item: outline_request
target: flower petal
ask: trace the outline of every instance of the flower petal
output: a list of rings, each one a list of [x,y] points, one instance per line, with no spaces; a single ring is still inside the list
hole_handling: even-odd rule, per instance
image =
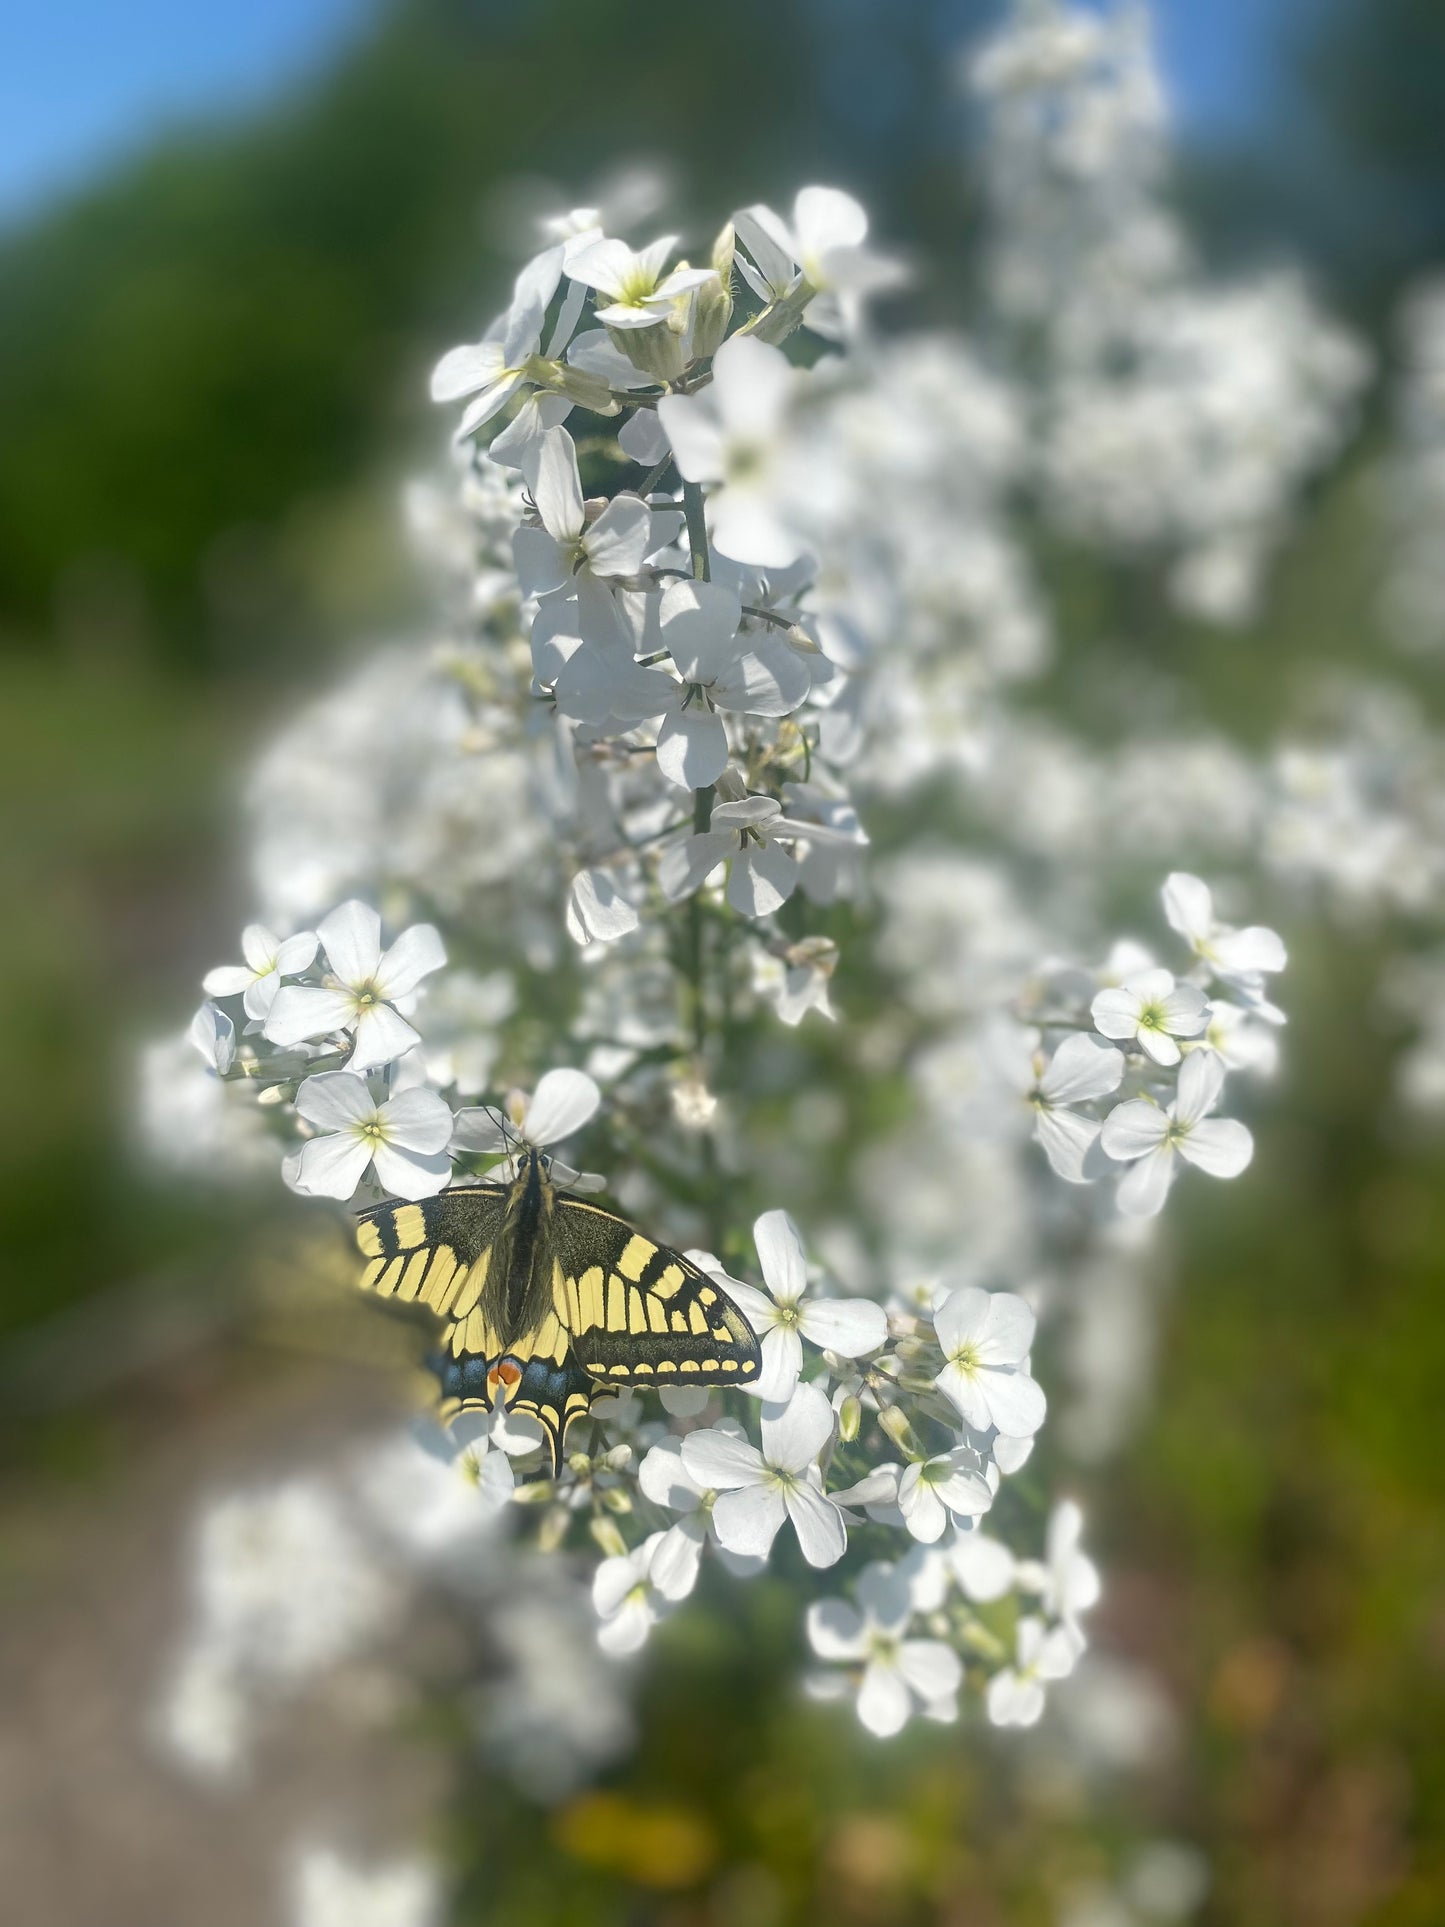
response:
[[[296,1189],[308,1195],[347,1200],[351,1198],[371,1158],[370,1148],[366,1140],[349,1131],[310,1140],[301,1149]]]
[[[816,1386],[805,1383],[797,1386],[787,1405],[780,1410],[765,1407],[761,1423],[763,1459],[770,1465],[798,1473],[815,1461],[833,1434],[834,1413],[828,1400]]]
[[[835,1299],[809,1298],[800,1307],[800,1329],[809,1342],[845,1357],[859,1357],[882,1346],[888,1337],[887,1315],[879,1304],[867,1298]]]
[[[1014,1293],[996,1292],[989,1295],[989,1304],[975,1341],[979,1360],[987,1366],[1003,1365],[1014,1366],[1027,1357],[1033,1345],[1037,1321],[1026,1301]]]
[[[309,1122],[328,1130],[335,1130],[370,1120],[377,1114],[378,1106],[364,1078],[348,1071],[331,1071],[312,1075],[301,1082],[296,1093],[295,1106],[298,1113]]]
[[[726,768],[728,760],[728,742],[725,726],[716,714],[705,707],[691,707],[685,710],[674,709],[664,717],[659,730],[656,753],[659,768],[669,780],[683,789],[698,790],[713,784]]]
[[[682,1440],[666,1439],[652,1447],[644,1457],[638,1469],[638,1482],[644,1494],[655,1503],[671,1510],[690,1513],[697,1509],[702,1489],[687,1470],[682,1458]]]
[[[411,994],[425,976],[444,966],[448,958],[439,932],[430,924],[413,925],[403,932],[381,958],[375,977],[376,993],[385,1000],[395,1001]]]
[[[974,1339],[982,1330],[989,1311],[989,1294],[978,1286],[967,1286],[952,1291],[934,1308],[933,1319],[936,1334],[946,1356],[953,1354],[965,1343]]]
[[[589,1121],[601,1104],[601,1093],[594,1080],[585,1073],[568,1068],[550,1070],[540,1079],[525,1113],[524,1130],[529,1142],[537,1146],[558,1142],[574,1133]]]
[[[807,1610],[806,1631],[813,1650],[820,1658],[833,1661],[847,1661],[862,1658],[867,1650],[867,1636],[862,1618],[850,1602],[834,1597],[813,1602]]]
[[[1013,1438],[1030,1438],[1043,1425],[1047,1408],[1044,1392],[1033,1378],[1021,1370],[1008,1371],[989,1368],[981,1374],[992,1423],[1000,1433]]]
[[[1100,1137],[1102,1148],[1110,1157],[1125,1161],[1142,1158],[1159,1150],[1169,1133],[1169,1117],[1158,1106],[1136,1098],[1116,1106],[1103,1121]]]
[[[1167,878],[1162,891],[1162,903],[1167,920],[1174,929],[1193,944],[1208,937],[1213,927],[1214,917],[1211,891],[1203,881],[1190,873],[1174,872]]]
[[[796,1304],[805,1291],[807,1283],[807,1265],[801,1238],[793,1221],[787,1212],[779,1209],[760,1214],[753,1227],[755,1245],[767,1287],[779,1304]]]
[[[751,1443],[722,1430],[712,1429],[689,1433],[682,1441],[682,1460],[685,1471],[702,1491],[711,1490],[724,1491],[761,1485],[765,1475],[762,1457]]]
[[[1253,1139],[1247,1127],[1236,1120],[1206,1117],[1192,1127],[1178,1145],[1179,1155],[1215,1178],[1232,1178],[1239,1175],[1250,1163],[1253,1153]]]
[[[350,1024],[355,1014],[355,1000],[348,991],[301,985],[285,985],[280,988],[265,1019],[264,1034],[268,1040],[283,1047],[342,1030]]]
[[[593,572],[604,577],[629,577],[638,574],[649,543],[652,521],[650,508],[637,496],[624,493],[613,498],[596,522],[585,533],[582,544]]]
[[[446,1149],[451,1139],[454,1121],[450,1108],[438,1094],[430,1089],[415,1087],[396,1092],[381,1108],[380,1115],[384,1126],[386,1141],[413,1152],[435,1154]]]
[[[332,970],[344,985],[356,986],[370,981],[381,958],[381,923],[377,912],[368,905],[353,899],[333,910],[318,926],[318,935]]]
[[[1077,1033],[1068,1037],[1060,1044],[1039,1083],[1040,1094],[1050,1105],[1067,1105],[1112,1093],[1122,1080],[1126,1064],[1123,1055],[1111,1045],[1088,1033]]]
[[[1175,1173],[1175,1155],[1172,1149],[1165,1147],[1156,1149],[1136,1162],[1120,1182],[1117,1194],[1118,1207],[1124,1215],[1134,1217],[1149,1217],[1157,1214],[1164,1204]]]
[[[727,893],[729,904],[742,915],[757,917],[773,914],[792,894],[798,881],[798,867],[793,858],[777,844],[767,844],[761,847],[751,846],[741,852],[731,865]]]
[[[898,1669],[874,1659],[866,1666],[858,1694],[857,1712],[860,1722],[877,1737],[891,1737],[901,1730],[909,1718],[910,1704],[907,1688]]]
[[[754,1388],[765,1402],[783,1404],[790,1399],[798,1383],[803,1361],[802,1341],[796,1328],[775,1323],[763,1337],[761,1343],[762,1370],[760,1379]]]
[[[389,1192],[406,1199],[418,1199],[434,1195],[444,1188],[451,1172],[451,1161],[446,1152],[428,1154],[409,1150],[393,1144],[380,1143],[374,1148],[373,1159],[378,1179]]]
[[[809,1482],[787,1488],[784,1495],[787,1512],[792,1521],[804,1559],[815,1568],[827,1568],[842,1558],[847,1548],[847,1530],[841,1511]]]
[[[1176,1118],[1181,1125],[1192,1126],[1214,1109],[1222,1092],[1226,1073],[1223,1061],[1214,1051],[1197,1050],[1190,1053],[1179,1074],[1177,1101],[1174,1108]]]
[[[907,1685],[924,1701],[940,1699],[958,1690],[962,1682],[962,1666],[958,1654],[941,1641],[925,1640],[907,1640],[902,1643],[897,1658],[898,1669]]]
[[[421,1041],[416,1029],[388,1003],[377,1003],[362,1009],[355,1022],[355,1043],[347,1066],[356,1071],[378,1068],[403,1056]]]
[[[733,1552],[765,1558],[788,1513],[782,1494],[776,1487],[753,1485],[746,1488],[723,1491],[713,1505],[713,1526],[720,1544]]]

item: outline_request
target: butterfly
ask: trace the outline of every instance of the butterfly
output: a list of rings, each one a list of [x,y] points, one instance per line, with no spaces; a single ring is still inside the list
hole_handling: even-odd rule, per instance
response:
[[[567,1428],[597,1401],[630,1387],[739,1385],[757,1381],[761,1370],[759,1340],[717,1281],[676,1250],[653,1241],[610,1210],[555,1186],[546,1156],[527,1145],[512,1180],[451,1188],[420,1202],[383,1204],[360,1213],[356,1238],[366,1262],[359,1283],[380,1296],[422,1304],[448,1321],[441,1345],[442,1416],[477,1408],[529,1414],[540,1423],[549,1445],[554,1476],[560,1471]]]

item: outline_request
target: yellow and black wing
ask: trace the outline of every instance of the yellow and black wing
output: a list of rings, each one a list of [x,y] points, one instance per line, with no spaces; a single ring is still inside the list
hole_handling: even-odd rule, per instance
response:
[[[399,1301],[421,1303],[442,1317],[462,1318],[476,1306],[484,1291],[492,1249],[504,1221],[509,1191],[500,1183],[453,1188],[418,1202],[381,1204],[358,1215],[357,1241],[366,1263],[359,1281],[362,1288]]]
[[[587,1200],[559,1195],[554,1198],[551,1225],[556,1316],[570,1337],[573,1356],[586,1374],[610,1388],[748,1384],[760,1376],[759,1340],[716,1280],[675,1250],[654,1242],[615,1214]]]

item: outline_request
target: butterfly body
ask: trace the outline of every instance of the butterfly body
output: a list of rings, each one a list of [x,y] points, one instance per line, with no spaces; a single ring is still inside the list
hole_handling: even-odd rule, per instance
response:
[[[513,1181],[452,1188],[422,1202],[381,1205],[361,1214],[357,1239],[367,1261],[360,1283],[383,1296],[422,1303],[449,1321],[442,1337],[443,1410],[506,1408],[535,1416],[548,1436],[555,1472],[560,1466],[567,1427],[599,1398],[633,1386],[748,1384],[761,1374],[758,1341],[719,1283],[681,1254],[646,1237],[612,1211],[554,1186],[544,1156],[528,1147]]]

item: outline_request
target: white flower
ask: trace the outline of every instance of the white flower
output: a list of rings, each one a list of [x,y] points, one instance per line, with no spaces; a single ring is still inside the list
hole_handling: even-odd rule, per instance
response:
[[[659,862],[658,879],[665,895],[674,903],[696,891],[719,864],[729,862],[727,900],[742,915],[757,917],[771,914],[790,898],[798,882],[798,864],[780,845],[782,841],[828,841],[837,834],[823,826],[793,821],[783,815],[781,805],[771,797],[753,795],[714,805],[709,830],[668,847]]]
[[[1196,955],[1223,981],[1251,985],[1265,974],[1284,970],[1288,954],[1278,933],[1262,925],[1237,929],[1215,919],[1210,888],[1200,879],[1188,873],[1174,872],[1167,878],[1162,894],[1165,913],[1170,925],[1189,942]]]
[[[231,1070],[235,1059],[236,1035],[234,1023],[229,1016],[212,1003],[206,1002],[199,1007],[188,1028],[187,1038],[214,1072],[223,1077]]]
[[[1254,1020],[1256,1014],[1226,1000],[1213,999],[1209,1004],[1207,1025],[1201,1042],[1218,1055],[1228,1070],[1253,1071],[1270,1076],[1278,1066],[1279,1048],[1275,1030]]]
[[[543,596],[560,591],[576,594],[579,576],[616,579],[636,576],[651,542],[652,512],[639,496],[620,492],[590,523],[581,485],[574,441],[565,428],[556,427],[543,434],[528,455],[526,477],[542,526],[520,526],[513,535],[513,551],[519,582],[524,595]]]
[[[1038,1723],[1045,1706],[1044,1681],[1065,1678],[1073,1671],[1079,1652],[1077,1642],[1062,1625],[1049,1629],[1040,1618],[1027,1615],[1018,1621],[1015,1665],[1000,1672],[989,1682],[986,1698],[988,1717],[995,1726],[1030,1726]]]
[[[774,1000],[779,1019],[791,1028],[797,1026],[811,1009],[832,1022],[835,1018],[828,991],[838,960],[838,945],[827,937],[807,937],[786,946],[780,955],[756,948],[752,954],[754,990]]]
[[[443,1188],[451,1172],[451,1161],[447,1151],[453,1123],[451,1110],[437,1093],[421,1088],[403,1089],[382,1103],[374,1097],[366,1079],[347,1070],[315,1074],[300,1083],[295,1100],[298,1114],[327,1133],[307,1140],[301,1150],[293,1186],[302,1193],[345,1200],[351,1197],[368,1166],[374,1166],[378,1180],[389,1192],[407,1199],[427,1198]]]
[[[511,1499],[515,1481],[507,1453],[535,1450],[542,1437],[507,1436],[505,1413],[464,1412],[447,1428],[429,1421],[416,1424],[407,1434],[370,1455],[361,1468],[359,1478],[363,1496],[376,1517],[405,1544],[421,1555],[435,1556],[468,1546],[478,1535],[488,1533]],[[524,1417],[512,1426],[530,1422]]]
[[[568,264],[568,273],[611,299],[597,310],[598,319],[611,328],[646,328],[664,323],[679,298],[714,278],[712,269],[680,265],[664,276],[663,269],[676,244],[675,235],[656,240],[638,253],[617,239],[603,239],[576,253]]]
[[[783,1409],[764,1407],[761,1423],[762,1450],[721,1430],[696,1431],[683,1439],[683,1462],[690,1475],[703,1487],[718,1492],[712,1513],[719,1543],[733,1551],[765,1557],[785,1519],[791,1519],[804,1557],[814,1567],[830,1566],[846,1551],[846,1528],[837,1504],[824,1494],[817,1459],[833,1435],[833,1413],[825,1396],[814,1386],[801,1383]]]
[[[1178,1064],[1182,1054],[1176,1039],[1196,1037],[1206,1026],[1207,998],[1197,986],[1177,982],[1167,969],[1149,969],[1131,977],[1121,987],[1101,989],[1092,1001],[1091,1012],[1096,1027],[1106,1038],[1136,1042],[1154,1062],[1166,1067]]]
[[[593,1605],[602,1623],[596,1636],[599,1647],[615,1656],[638,1651],[646,1641],[654,1624],[669,1612],[676,1600],[661,1589],[654,1572],[654,1560],[667,1535],[661,1532],[652,1534],[630,1553],[603,1559],[594,1576],[592,1590]]]
[[[707,502],[714,545],[728,558],[766,568],[784,568],[796,560],[804,546],[788,520],[790,466],[782,429],[796,373],[779,349],[746,336],[735,336],[719,347],[713,363],[713,382],[693,396],[665,396],[658,405],[658,417],[668,436],[680,473],[690,482],[717,485]]]
[[[565,915],[568,932],[575,942],[584,947],[594,942],[611,942],[637,929],[641,923],[638,912],[608,871],[590,867],[577,873],[568,894]]]
[[[1054,1507],[1047,1531],[1045,1560],[1020,1562],[1017,1571],[1017,1583],[1024,1589],[1039,1595],[1042,1610],[1051,1619],[1077,1630],[1078,1615],[1096,1605],[1102,1589],[1098,1569],[1081,1548],[1083,1516],[1077,1503],[1065,1500]]]
[[[1120,1183],[1118,1195],[1119,1209],[1129,1216],[1150,1217],[1161,1209],[1176,1173],[1176,1157],[1181,1157],[1213,1177],[1233,1178],[1245,1169],[1254,1153],[1252,1135],[1240,1121],[1210,1117],[1221,1094],[1225,1077],[1224,1063],[1209,1049],[1188,1054],[1179,1072],[1177,1098],[1166,1109],[1141,1098],[1118,1105],[1103,1122],[1101,1146],[1110,1157],[1134,1164]]]
[[[966,1597],[977,1603],[986,1603],[1003,1597],[1015,1583],[1016,1567],[1013,1553],[1004,1543],[977,1529],[957,1531],[947,1554],[952,1571]]]
[[[803,1360],[802,1338],[821,1349],[852,1358],[877,1350],[888,1338],[887,1316],[880,1305],[867,1298],[832,1299],[804,1298],[808,1285],[806,1256],[796,1227],[786,1211],[775,1210],[762,1214],[755,1222],[754,1237],[767,1292],[729,1278],[725,1288],[762,1342],[762,1376],[754,1389],[767,1402],[787,1401],[796,1387]]]
[[[242,995],[246,1015],[253,1020],[265,1019],[284,977],[299,975],[312,965],[318,945],[317,933],[305,930],[283,940],[260,923],[245,926],[241,941],[244,964],[217,967],[206,973],[202,986],[209,997]]]
[[[305,1851],[296,1871],[292,1927],[441,1927],[443,1890],[438,1871],[421,1860],[397,1860],[366,1870],[356,1869],[331,1850],[312,1848]]]
[[[653,1581],[666,1597],[676,1600],[689,1594],[695,1583],[704,1544],[709,1537],[719,1544],[712,1514],[718,1492],[694,1479],[683,1459],[681,1438],[669,1437],[659,1440],[643,1458],[637,1475],[642,1493],[660,1507],[683,1515],[665,1534],[652,1562]],[[766,1559],[737,1554],[720,1547],[728,1567],[738,1576],[749,1576],[764,1569]],[[746,1442],[746,1435],[735,1420],[722,1420],[716,1430]]]
[[[435,927],[424,923],[405,930],[383,954],[380,917],[368,906],[353,899],[330,913],[317,928],[331,970],[324,986],[283,985],[276,993],[264,1023],[264,1036],[282,1047],[342,1031],[354,1032],[354,1046],[347,1066],[356,1073],[382,1066],[405,1054],[419,1042],[419,1034],[395,1006],[412,999],[423,978],[446,963],[445,951]]]
[[[878,1562],[865,1567],[856,1584],[857,1606],[837,1597],[814,1602],[808,1609],[807,1627],[810,1644],[821,1659],[863,1665],[858,1684],[857,1711],[860,1722],[878,1737],[889,1737],[902,1729],[916,1705],[934,1719],[950,1720],[956,1716],[956,1696],[964,1674],[958,1655],[940,1641],[904,1637],[912,1611],[908,1582],[896,1569]]]
[[[921,1543],[932,1543],[941,1537],[951,1519],[979,1517],[992,1505],[993,1493],[978,1467],[977,1455],[968,1447],[961,1446],[927,1460],[908,1464],[903,1470],[898,1486],[897,1503],[912,1536]]]
[[[539,1149],[571,1136],[591,1119],[601,1103],[601,1094],[594,1080],[584,1072],[562,1067],[545,1073],[530,1097],[520,1090],[509,1093],[505,1112],[487,1106],[463,1108],[457,1112],[451,1140],[452,1148],[482,1154],[509,1153],[493,1174],[502,1177],[516,1174],[516,1149],[519,1143]],[[553,1161],[553,1177],[575,1189],[601,1189],[603,1180],[580,1175]]]
[[[953,1403],[968,1426],[981,1433],[995,1427],[1003,1436],[1030,1438],[1042,1425],[1046,1410],[1045,1394],[1028,1373],[1027,1362],[1035,1331],[1035,1316],[1021,1297],[1005,1292],[991,1293],[969,1285],[951,1292],[935,1310],[933,1322],[946,1362],[936,1381],[939,1390]]]
[[[545,314],[563,269],[564,248],[549,249],[527,264],[518,276],[510,308],[493,322],[480,342],[451,349],[437,364],[431,377],[431,395],[434,402],[445,403],[469,395],[476,397],[464,411],[454,436],[463,440],[495,415],[528,378],[528,364],[539,352]]]
[[[740,636],[741,602],[736,592],[718,583],[678,580],[663,590],[658,609],[659,631],[680,675],[658,729],[657,760],[662,772],[682,788],[699,789],[715,783],[728,764],[728,738],[716,709],[776,718],[792,713],[808,695],[809,676],[799,657],[776,635]]]
[[[989,1054],[999,1078],[1021,1096],[1032,1118],[1032,1132],[1056,1174],[1070,1182],[1085,1182],[1085,1160],[1099,1134],[1099,1122],[1068,1107],[1109,1094],[1118,1088],[1125,1070],[1125,1058],[1116,1048],[1085,1032],[1067,1036],[1048,1059],[1043,1053],[1039,1031],[1031,1029],[996,1034],[989,1039]]]
[[[755,205],[734,215],[734,229],[752,261],[739,255],[738,266],[751,287],[765,302],[780,299],[796,285],[799,272],[810,287],[819,292],[807,308],[808,325],[823,335],[836,338],[855,318],[859,296],[898,279],[895,266],[863,246],[869,224],[865,210],[847,194],[835,189],[813,186],[802,189],[795,198],[791,227],[766,205]]]

